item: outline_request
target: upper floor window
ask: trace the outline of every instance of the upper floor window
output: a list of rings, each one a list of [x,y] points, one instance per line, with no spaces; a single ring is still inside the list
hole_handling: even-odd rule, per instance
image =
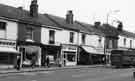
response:
[[[98,42],[101,43],[102,39],[103,38],[99,37]]]
[[[55,42],[55,31],[54,30],[50,30],[49,33],[49,42],[50,44],[54,44]]]
[[[126,45],[126,38],[123,39],[124,43],[123,41],[124,45]]]
[[[0,30],[6,30],[6,22],[0,22]]]
[[[99,37],[98,42],[98,47],[102,48],[102,39],[103,38]]]
[[[85,34],[82,34],[82,44],[85,44],[86,36]]]
[[[74,42],[74,32],[70,32],[70,41],[69,39],[70,43],[72,43]]]
[[[130,48],[132,48],[132,40],[130,40]]]
[[[33,39],[33,33],[34,29],[32,27],[28,27],[27,30],[27,39]]]

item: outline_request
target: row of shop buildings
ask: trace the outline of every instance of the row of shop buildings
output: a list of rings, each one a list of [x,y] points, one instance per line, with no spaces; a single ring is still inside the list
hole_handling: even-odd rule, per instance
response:
[[[50,57],[50,63],[58,65],[59,63],[63,66],[82,64],[101,64],[105,62],[106,59],[109,64],[109,62],[110,51],[113,49],[124,49],[126,50],[135,48],[135,34],[127,31],[123,30],[123,26],[122,22],[118,23],[117,27],[112,26],[108,24],[102,24],[99,22],[95,22],[94,25],[89,24],[78,21],[74,21],[74,15],[72,11],[70,9],[67,13],[65,18],[60,17],[45,13],[46,14],[42,14],[38,13],[38,7],[37,0],[32,0],[29,11],[25,10],[21,7],[17,8],[1,4],[0,5],[0,11],[1,9],[0,16],[0,65],[14,65],[16,61],[16,57],[17,55],[21,55],[21,64],[25,66],[26,65],[30,65],[33,58],[34,57],[36,57],[36,65],[39,66],[44,66],[46,61],[46,57]]]

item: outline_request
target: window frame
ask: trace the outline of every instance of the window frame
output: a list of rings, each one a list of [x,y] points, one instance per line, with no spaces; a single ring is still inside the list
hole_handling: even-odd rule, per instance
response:
[[[70,43],[74,43],[74,32],[70,32],[69,41]]]
[[[2,21],[0,21],[0,30],[6,30],[7,28],[6,27],[7,23]],[[1,27],[2,23],[4,27]]]
[[[125,37],[123,40],[123,44],[125,47],[127,39]]]
[[[82,34],[81,36],[82,44],[86,44],[86,34]]]
[[[27,34],[26,32],[27,35],[25,36],[29,39],[33,40],[34,36],[34,28],[30,27],[27,27],[26,31],[27,29]]]
[[[130,40],[130,48],[132,48],[132,40]]]
[[[55,30],[49,30],[49,44],[55,44]]]

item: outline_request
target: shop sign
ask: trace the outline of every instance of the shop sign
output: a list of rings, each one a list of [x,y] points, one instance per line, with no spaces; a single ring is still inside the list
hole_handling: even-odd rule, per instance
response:
[[[16,41],[6,40],[0,40],[0,46],[12,47],[16,47]]]
[[[63,45],[63,49],[62,47],[63,50],[72,51],[77,51],[77,47],[75,46],[73,46]]]

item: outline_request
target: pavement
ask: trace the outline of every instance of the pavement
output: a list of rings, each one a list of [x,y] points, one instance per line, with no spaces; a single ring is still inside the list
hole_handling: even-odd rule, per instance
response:
[[[73,66],[59,67],[48,67],[50,68],[44,67],[37,67],[33,68],[29,67],[25,68],[20,68],[22,69],[18,70],[12,68],[0,69],[0,74],[4,74],[15,73],[19,73],[28,72],[32,72],[45,71],[49,71],[62,70],[72,69],[76,69],[89,68],[103,67],[107,67],[109,66],[101,65],[76,65],[78,66]]]

